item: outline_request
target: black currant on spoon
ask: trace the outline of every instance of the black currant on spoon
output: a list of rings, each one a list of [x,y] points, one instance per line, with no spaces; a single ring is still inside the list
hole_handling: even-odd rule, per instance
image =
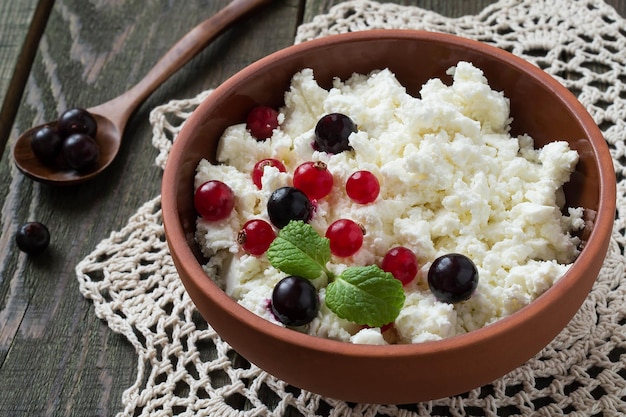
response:
[[[49,165],[54,165],[61,151],[63,143],[63,139],[56,129],[50,125],[44,125],[33,133],[31,140],[31,148],[34,155],[41,163]]]
[[[57,129],[60,134],[66,137],[68,137],[73,134],[84,134],[93,138],[96,138],[97,128],[97,122],[87,110],[80,108],[73,108],[67,110],[61,114],[57,123]]]

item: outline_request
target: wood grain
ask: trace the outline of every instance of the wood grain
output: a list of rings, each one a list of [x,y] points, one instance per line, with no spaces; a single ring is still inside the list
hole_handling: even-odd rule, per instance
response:
[[[122,0],[56,0],[38,49],[9,139],[9,144],[0,161],[0,318],[0,416],[110,416],[122,411],[122,392],[135,382],[137,358],[131,345],[96,317],[92,304],[80,295],[73,267],[101,241],[125,225],[128,219],[141,205],[159,194],[161,171],[153,164],[157,153],[151,146],[151,128],[147,119],[151,109],[172,99],[191,97],[205,89],[214,87],[240,69],[263,56],[292,44],[297,26],[339,2],[335,0],[278,0],[227,32],[151,95],[130,120],[119,156],[104,175],[88,183],[68,188],[53,188],[34,183],[22,176],[11,163],[8,150],[18,133],[37,123],[53,119],[64,109],[75,106],[88,107],[114,97],[138,81],[170,46],[189,29],[225,5],[228,0],[148,1]],[[29,219],[45,222],[52,234],[51,250],[36,258],[27,257],[16,249],[13,236],[18,226]],[[417,5],[450,17],[478,13],[493,0],[398,0],[397,3]],[[23,27],[37,2],[33,0],[0,0],[0,36],[22,36],[12,29],[21,20]],[[0,58],[0,94],[6,91],[6,74],[14,68],[17,57],[14,52],[5,62]],[[611,4],[625,16],[626,0],[610,0]]]
[[[39,39],[45,27],[47,17],[52,6],[54,0],[42,0],[38,2],[34,0],[17,1],[0,1],[0,155],[3,152],[29,72],[32,61],[37,50]]]

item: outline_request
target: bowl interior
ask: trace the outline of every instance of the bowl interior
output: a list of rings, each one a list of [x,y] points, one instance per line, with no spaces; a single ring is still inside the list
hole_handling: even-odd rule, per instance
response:
[[[553,140],[565,140],[580,153],[580,160],[570,182],[565,187],[567,205],[573,207],[581,206],[596,213],[600,206],[599,174],[597,163],[597,151],[591,146],[590,138],[598,135],[599,130],[589,130],[588,121],[580,121],[578,112],[586,113],[573,95],[563,96],[563,88],[553,80],[546,80],[539,69],[512,57],[507,53],[470,40],[458,39],[451,43],[448,36],[425,32],[416,37],[414,31],[392,31],[399,35],[380,38],[373,36],[322,40],[309,47],[304,44],[281,51],[253,64],[223,84],[196,112],[193,129],[187,129],[184,166],[179,167],[181,174],[177,199],[180,218],[198,261],[202,259],[193,240],[195,213],[190,191],[193,183],[194,169],[200,159],[207,158],[215,163],[216,143],[226,127],[243,122],[248,111],[254,106],[260,104],[278,107],[282,105],[284,94],[294,73],[306,67],[313,68],[316,79],[323,87],[329,88],[334,77],[345,79],[355,72],[366,73],[376,69],[389,68],[412,95],[419,96],[419,90],[426,81],[434,77],[447,81],[452,79],[445,72],[461,60],[468,61],[483,70],[492,88],[502,92],[510,99],[512,119],[511,133],[515,135],[525,133],[534,138],[537,148]],[[588,238],[590,231],[586,229],[584,239]]]

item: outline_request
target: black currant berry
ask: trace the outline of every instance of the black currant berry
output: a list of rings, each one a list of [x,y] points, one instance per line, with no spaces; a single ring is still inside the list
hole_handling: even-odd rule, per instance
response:
[[[317,315],[320,304],[316,288],[312,284],[309,280],[296,276],[288,276],[277,283],[273,290],[271,302],[271,308],[273,313],[279,321],[288,326],[300,326],[310,323]]]
[[[49,125],[45,125],[34,132],[31,138],[31,148],[36,157],[44,164],[53,164],[60,152],[63,144],[63,139],[55,128]]]
[[[466,256],[461,254],[454,253],[444,255],[436,259],[433,262],[428,272],[428,282],[431,292],[435,295],[438,300],[449,303],[457,303],[469,299],[478,285],[478,271],[474,263]]]
[[[78,133],[69,136],[64,142],[63,145],[62,150],[65,160],[70,167],[79,171],[87,170],[95,166],[99,155],[99,149],[97,143],[92,137],[85,134]]]
[[[50,235],[46,226],[39,222],[28,222],[19,227],[15,236],[16,243],[19,249],[24,252],[31,255],[36,255],[44,251],[48,247],[50,240]]]
[[[311,219],[314,209],[313,205],[305,193],[298,189],[293,187],[283,187],[274,191],[269,198],[267,205],[267,209],[270,220],[278,229],[282,228],[288,224],[290,220],[299,220],[307,222]]]
[[[62,113],[58,120],[58,129],[62,136],[67,137],[73,134],[78,133],[84,134],[93,138],[95,138],[97,131],[97,123],[94,117],[86,110],[79,108],[72,108]]]
[[[348,139],[351,134],[357,132],[356,124],[346,115],[339,113],[332,113],[322,117],[318,122],[315,128],[315,137],[314,148],[317,150],[334,154],[337,154],[351,149]]]

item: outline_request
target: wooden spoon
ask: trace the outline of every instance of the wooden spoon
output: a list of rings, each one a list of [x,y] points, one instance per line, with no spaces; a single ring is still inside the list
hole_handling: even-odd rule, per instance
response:
[[[194,28],[175,44],[157,63],[144,78],[133,87],[118,97],[99,105],[87,109],[95,118],[98,126],[96,137],[100,151],[96,167],[86,173],[47,166],[41,163],[32,151],[30,143],[32,134],[46,124],[29,129],[18,138],[13,148],[14,161],[19,170],[33,180],[52,185],[73,185],[89,180],[102,172],[113,161],[119,150],[124,129],[130,117],[141,103],[160,85],[201,51],[215,38],[236,21],[257,7],[270,2],[272,0],[234,0],[223,9]],[[47,123],[52,126],[55,122]]]

